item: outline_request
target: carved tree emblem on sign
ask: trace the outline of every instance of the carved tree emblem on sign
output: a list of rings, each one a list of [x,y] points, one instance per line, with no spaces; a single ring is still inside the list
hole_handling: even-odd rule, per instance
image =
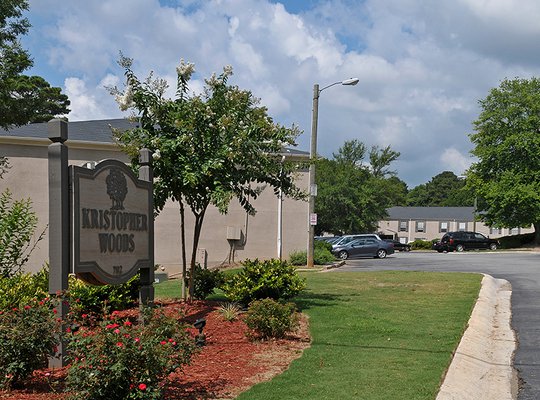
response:
[[[128,191],[127,186],[127,182],[125,177],[123,173],[118,169],[112,168],[109,174],[106,179],[107,189],[107,193],[112,201],[112,205],[111,210],[124,210],[123,202],[125,199]]]

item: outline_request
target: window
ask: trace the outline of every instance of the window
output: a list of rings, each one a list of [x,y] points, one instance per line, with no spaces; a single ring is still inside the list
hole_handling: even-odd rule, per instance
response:
[[[510,228],[509,230],[509,234],[512,235],[519,235],[520,233],[520,228],[518,227],[514,228]]]
[[[416,221],[416,232],[425,232],[425,221]]]
[[[408,221],[400,221],[399,224],[399,231],[402,232],[407,232],[408,230]]]
[[[458,231],[466,231],[467,227],[467,223],[465,222],[459,222],[458,225]]]
[[[444,233],[448,232],[448,222],[441,222],[440,221],[439,232]]]

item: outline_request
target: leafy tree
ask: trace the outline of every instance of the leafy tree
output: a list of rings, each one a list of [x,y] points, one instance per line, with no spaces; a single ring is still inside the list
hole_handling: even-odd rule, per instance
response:
[[[429,197],[427,183],[425,184],[421,184],[415,187],[408,192],[406,201],[408,206],[428,206],[432,205]]]
[[[333,153],[333,158],[337,163],[350,166],[351,167],[361,167],[366,153],[366,148],[364,144],[356,139],[352,139],[354,140],[346,141],[343,145],[338,151],[337,153]]]
[[[62,94],[60,88],[52,87],[41,77],[23,75],[23,72],[34,64],[28,52],[21,47],[18,37],[27,33],[30,26],[28,19],[22,17],[23,12],[28,10],[28,0],[2,0],[0,7],[0,128],[7,129],[11,126],[23,125],[29,122],[45,122],[57,115],[69,113],[68,107],[70,103],[66,95]]]
[[[466,187],[466,181],[460,178],[450,171],[445,171],[433,177],[429,182],[417,186],[410,191],[407,196],[407,205],[412,206],[472,206],[474,203],[474,195],[472,191]]]
[[[474,124],[475,133],[469,135],[475,147],[471,153],[479,159],[471,167],[467,175],[468,185],[475,190],[480,200],[481,218],[487,225],[501,227],[527,227],[532,224],[535,229],[535,242],[540,245],[540,79],[534,78],[528,79],[503,80],[499,87],[491,89],[487,97],[479,102],[482,111]]]
[[[379,197],[382,201],[383,206],[386,208],[399,205],[404,204],[408,191],[406,183],[399,179],[396,171],[390,169],[390,164],[398,159],[400,155],[399,152],[392,150],[390,146],[383,148],[376,146],[372,146],[369,155],[369,166],[372,177],[369,185],[373,185],[376,193],[378,193]]]
[[[389,145],[381,150],[378,146],[372,146],[369,155],[370,165],[372,174],[376,178],[384,178],[388,176],[395,176],[397,172],[389,170],[389,166],[391,163],[399,158],[400,154],[399,152],[392,150]]]
[[[373,164],[367,166],[364,160],[366,153],[365,145],[357,140],[347,141],[334,155],[332,160],[322,159],[318,161],[317,174],[318,195],[316,199],[316,208],[318,216],[318,224],[315,229],[317,234],[328,232],[339,235],[348,233],[373,232],[376,228],[379,221],[386,216],[386,208],[403,200],[406,189],[406,185],[396,177],[385,178],[393,173],[388,170],[389,164],[398,157],[399,153],[393,151],[388,147],[381,150],[376,147],[372,148],[369,157]]]
[[[145,147],[153,151],[155,182],[155,206],[157,214],[162,210],[168,198],[180,204],[182,252],[182,261],[186,265],[184,206],[188,207],[195,218],[190,266],[190,294],[193,295],[193,281],[197,249],[206,211],[211,204],[223,213],[227,212],[230,201],[235,197],[250,215],[256,212],[252,202],[263,191],[263,185],[269,186],[276,194],[281,190],[287,197],[302,198],[304,194],[295,186],[293,172],[296,166],[287,161],[282,163],[279,155],[283,146],[294,145],[299,131],[295,127],[287,128],[274,123],[268,115],[265,107],[258,105],[259,101],[250,92],[228,84],[228,80],[232,73],[232,67],[226,66],[220,75],[214,75],[206,80],[203,95],[189,95],[188,83],[194,70],[193,64],[181,62],[177,70],[177,87],[175,99],[165,99],[166,82],[151,76],[141,82],[132,70],[132,60],[121,55],[119,63],[124,68],[127,81],[126,89],[110,88],[122,109],[132,109],[139,115],[140,127],[123,132],[117,132],[117,137],[124,148],[132,157],[133,166],[138,166],[138,149]]]
[[[375,190],[384,201],[385,208],[396,206],[400,206],[406,203],[408,192],[407,184],[395,175],[387,178],[378,178],[372,177],[371,184],[375,186]]]

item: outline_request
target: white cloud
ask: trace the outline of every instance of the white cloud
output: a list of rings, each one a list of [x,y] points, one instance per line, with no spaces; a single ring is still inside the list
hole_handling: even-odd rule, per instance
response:
[[[471,157],[464,155],[454,148],[449,148],[444,150],[440,157],[441,163],[445,166],[444,170],[448,170],[453,171],[457,175],[463,175],[470,166],[472,162]]]
[[[104,85],[115,86],[119,80],[110,75],[102,80],[97,88],[88,89],[84,81],[75,77],[66,78],[65,83],[65,92],[68,96],[71,102],[70,107],[71,111],[68,115],[69,120],[75,121],[82,120],[89,120],[110,118],[121,117],[120,113],[112,98],[104,89]]]
[[[540,3],[536,0],[500,0],[442,0],[435,2],[420,2],[416,0],[318,0],[312,2],[284,1],[285,6],[274,0],[179,0],[161,5],[158,0],[112,0],[92,1],[30,0],[30,16],[34,25],[28,36],[31,54],[48,61],[49,65],[36,65],[34,73],[44,76],[62,74],[66,92],[72,101],[70,119],[104,118],[122,115],[103,85],[122,84],[124,77],[116,62],[119,50],[135,60],[134,70],[142,79],[152,70],[159,76],[171,79],[170,96],[174,93],[174,71],[181,57],[195,63],[197,69],[189,88],[198,94],[202,91],[204,78],[230,64],[235,68],[231,83],[252,91],[268,109],[276,121],[286,125],[297,124],[305,133],[299,139],[300,149],[309,149],[313,84],[319,83],[321,87],[351,77],[358,77],[360,81],[356,87],[335,86],[322,93],[319,105],[319,152],[330,157],[346,140],[359,139],[368,145],[390,145],[402,154],[395,166],[399,176],[412,186],[423,183],[449,167],[461,174],[469,163],[471,122],[478,116],[478,101],[506,77],[530,77],[540,69]],[[297,14],[287,12],[289,6],[304,10]]]

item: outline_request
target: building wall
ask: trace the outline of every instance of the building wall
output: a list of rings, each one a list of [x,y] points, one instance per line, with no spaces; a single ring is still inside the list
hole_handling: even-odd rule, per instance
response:
[[[430,241],[434,239],[440,239],[447,231],[473,231],[478,232],[490,237],[495,238],[516,234],[521,234],[534,232],[534,227],[514,229],[504,228],[499,230],[493,229],[478,221],[454,220],[419,220],[407,219],[405,220],[385,220],[379,222],[378,231],[385,235],[392,235],[402,242],[407,243],[416,240],[425,240]],[[424,231],[422,232],[417,230],[418,222],[424,222]],[[400,230],[400,223],[406,223],[406,230]],[[446,224],[446,230],[442,229],[441,222]]]
[[[207,266],[217,266],[241,261],[247,259],[265,259],[278,257],[278,199],[271,188],[266,188],[257,200],[252,203],[257,211],[255,216],[248,215],[239,204],[237,200],[233,200],[227,214],[221,215],[215,207],[209,208],[205,216],[199,244],[199,252],[206,252]],[[169,201],[156,220],[156,262],[163,265],[170,273],[178,273],[181,269],[180,213],[178,203]],[[285,260],[293,250],[305,250],[307,244],[308,233],[307,218],[307,202],[284,198],[282,209],[282,255]],[[194,218],[190,210],[186,209],[186,232],[188,260],[192,250],[193,240]],[[228,230],[237,230],[241,231],[240,240],[227,240]],[[296,184],[305,189],[308,183],[307,174],[300,174]],[[201,255],[198,253],[198,260],[202,261]],[[157,257],[159,253],[159,262]]]
[[[205,250],[207,265],[212,266],[231,261],[237,262],[249,258],[269,259],[277,257],[278,199],[271,188],[266,188],[257,200],[253,202],[257,215],[247,216],[237,201],[233,201],[227,215],[222,215],[213,207],[208,210],[205,217],[199,248]],[[45,231],[44,239],[38,243],[27,266],[28,271],[38,271],[48,259],[48,172],[47,147],[51,142],[47,139],[37,139],[23,140],[1,138],[2,155],[8,157],[11,168],[0,182],[0,192],[9,187],[14,199],[30,198],[39,220],[34,239],[36,241],[40,233]],[[171,274],[178,273],[181,269],[180,220],[178,203],[170,201],[157,218],[155,224],[155,262],[163,266],[166,272]],[[307,216],[308,211],[307,202],[293,200],[285,198],[283,202],[283,222],[282,226],[283,250],[283,258],[287,258],[291,251],[306,248],[308,235]],[[103,159],[114,158],[127,162],[127,157],[111,144],[92,144],[67,141],[70,164],[81,165],[88,161],[98,162]],[[191,253],[193,228],[193,218],[190,210],[186,208],[186,237],[188,244],[188,258]],[[243,235],[241,241],[227,241],[227,227],[239,228]],[[303,190],[307,190],[308,177],[306,172],[300,172],[296,182]]]

